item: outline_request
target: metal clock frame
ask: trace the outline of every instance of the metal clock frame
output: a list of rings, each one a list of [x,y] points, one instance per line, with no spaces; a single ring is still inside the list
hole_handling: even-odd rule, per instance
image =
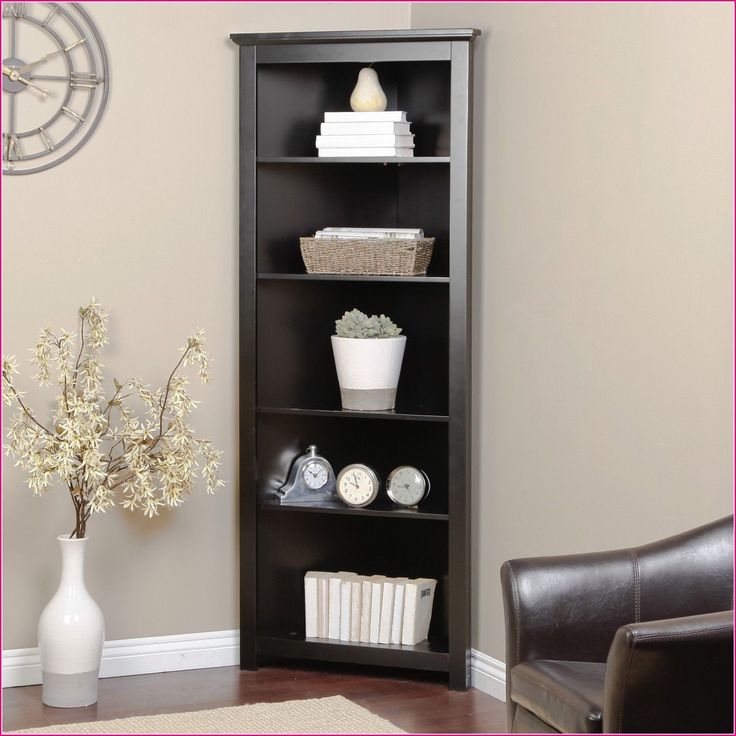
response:
[[[390,500],[397,506],[404,508],[415,508],[420,503],[426,500],[431,490],[431,483],[429,477],[426,472],[415,466],[409,465],[400,465],[393,469],[388,475],[386,479],[386,493]],[[424,479],[425,487],[422,497],[414,504],[407,504],[398,500],[394,495],[391,486],[393,479],[398,472],[405,469],[409,469],[416,472]]]
[[[8,17],[13,25],[20,19],[35,25],[52,38],[63,54],[67,69],[69,80],[64,99],[58,109],[46,122],[31,130],[18,134],[14,130],[15,93],[10,94],[9,105],[11,120],[10,130],[5,134],[8,143],[3,142],[3,163],[11,162],[9,151],[13,135],[17,141],[39,134],[47,146],[47,150],[19,157],[15,161],[27,161],[42,157],[67,144],[83,127],[94,105],[98,87],[102,86],[100,102],[94,118],[82,136],[70,149],[54,160],[29,169],[3,169],[3,175],[25,175],[47,170],[65,161],[84,146],[99,125],[108,101],[110,81],[110,69],[106,50],[98,29],[86,10],[78,3],[64,3],[47,2],[42,4],[50,7],[50,12],[44,21],[23,14],[6,16],[4,7],[3,17]],[[75,72],[69,53],[79,42],[66,45],[56,31],[47,24],[57,13],[61,14],[79,34],[79,39],[84,39],[91,72]],[[97,74],[97,64],[94,54],[87,41],[88,34],[67,9],[66,5],[72,7],[86,23],[99,52],[102,66],[100,83],[92,87],[84,83],[84,76],[75,85],[74,74]],[[59,143],[51,144],[44,131],[65,113],[79,122]],[[67,107],[73,90],[82,87],[88,87],[90,95],[82,114],[76,113]],[[15,53],[15,29],[13,29],[9,54],[12,59]],[[43,75],[33,76],[38,79],[43,79]]]

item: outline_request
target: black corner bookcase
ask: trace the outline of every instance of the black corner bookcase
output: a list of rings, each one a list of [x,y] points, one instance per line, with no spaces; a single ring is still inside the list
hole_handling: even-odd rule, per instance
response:
[[[266,657],[376,665],[446,672],[450,688],[462,690],[468,687],[470,638],[470,470],[470,197],[473,29],[232,34],[240,49],[240,561],[241,668],[253,669]],[[308,569],[351,570],[364,574],[436,578],[438,586],[429,639],[415,646],[351,644],[304,638],[303,576]],[[394,412],[343,412],[330,344],[335,319],[352,307],[391,315],[409,337]],[[399,463],[421,466],[432,480],[432,492],[418,510],[396,510],[382,492],[372,506],[357,510],[335,503],[317,507],[280,506],[272,494],[285,478],[291,461],[313,442],[337,470],[350,462],[366,462],[383,478]],[[305,274],[297,239],[326,225],[420,227],[437,240],[430,268],[426,277],[332,276]],[[360,67],[373,62],[391,109],[406,110],[416,139],[414,158],[318,158],[313,144],[326,110],[345,110]]]

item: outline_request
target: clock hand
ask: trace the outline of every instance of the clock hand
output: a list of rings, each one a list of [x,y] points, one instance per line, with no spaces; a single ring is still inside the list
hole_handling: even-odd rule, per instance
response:
[[[24,65],[19,68],[18,71],[20,74],[24,74],[31,69],[49,60],[55,56],[64,53],[60,50],[47,54],[42,58]]]
[[[4,65],[2,67],[2,73],[8,77],[12,81],[18,81],[40,93],[45,98],[49,93],[23,77],[19,74],[18,70],[12,68]]]
[[[65,48],[52,52],[37,60],[24,65],[18,69],[19,74],[23,74],[32,68],[46,62],[56,56],[68,52],[76,46],[86,42],[86,39],[81,39],[71,44]]]
[[[49,95],[49,92],[39,87],[33,83],[19,76],[17,81],[19,81],[27,86],[32,88],[35,90],[45,98]]]

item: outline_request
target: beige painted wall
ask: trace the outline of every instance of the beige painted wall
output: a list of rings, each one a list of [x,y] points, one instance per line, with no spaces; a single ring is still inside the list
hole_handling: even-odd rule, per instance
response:
[[[484,31],[477,48],[475,136],[474,380],[473,469],[474,647],[503,660],[503,625],[497,569],[505,558],[595,550],[645,542],[730,513],[731,503],[732,122],[733,7],[725,4],[495,4],[412,4],[412,27],[473,26]]]
[[[214,360],[214,384],[194,389],[201,402],[194,424],[225,451],[223,474],[229,485],[214,498],[197,493],[180,509],[150,521],[120,510],[92,519],[87,583],[105,612],[108,640],[237,628],[237,502],[235,493],[237,404],[237,48],[228,40],[228,33],[287,30],[408,27],[409,4],[129,4],[87,3],[108,45],[113,75],[110,102],[101,126],[86,147],[63,165],[43,173],[3,181],[3,257],[4,351],[25,358],[42,324],[74,326],[76,307],[94,295],[110,310],[112,344],[104,356],[108,378],[139,375],[152,383],[164,382],[180,344],[195,326],[206,327]],[[36,619],[59,579],[55,536],[73,527],[70,502],[60,488],[44,498],[32,498],[21,477],[6,460],[4,467],[4,649],[36,646]],[[28,396],[37,404],[38,391],[31,390]],[[27,368],[22,382],[31,388]]]

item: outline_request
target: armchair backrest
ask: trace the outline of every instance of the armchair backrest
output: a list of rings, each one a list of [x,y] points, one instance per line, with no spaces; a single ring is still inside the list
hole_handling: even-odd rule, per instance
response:
[[[733,517],[729,516],[689,531],[634,549],[634,593],[639,609],[636,621],[648,621],[717,612],[733,608]]]
[[[512,667],[520,661],[535,659],[554,659],[604,662],[617,628],[630,623],[714,612],[733,608],[733,517],[729,516],[689,531],[640,547],[576,555],[517,559],[504,563],[501,573],[507,631],[507,666]]]

